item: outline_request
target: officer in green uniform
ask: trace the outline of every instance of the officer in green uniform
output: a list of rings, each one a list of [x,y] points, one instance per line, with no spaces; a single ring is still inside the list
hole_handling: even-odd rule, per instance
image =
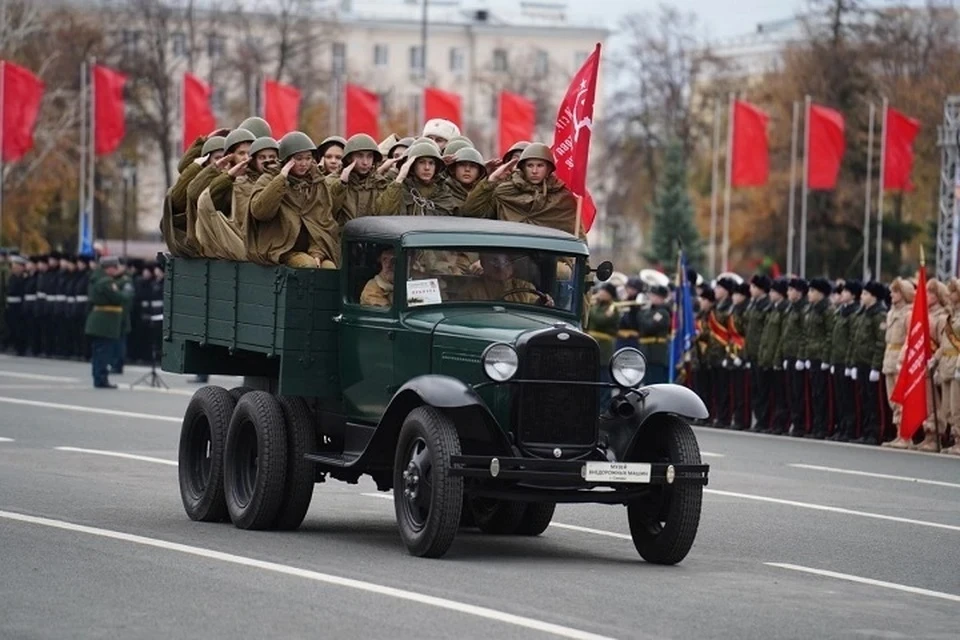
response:
[[[803,331],[805,339],[801,356],[810,382],[810,410],[811,438],[820,439],[826,438],[829,419],[829,400],[828,391],[830,366],[829,359],[833,317],[829,298],[832,288],[831,283],[822,277],[811,280],[808,295],[809,304],[803,318]]]
[[[615,303],[617,298],[617,291],[615,286],[609,283],[603,283],[597,290],[592,299],[588,312],[586,327],[587,331],[598,343],[600,350],[601,379],[605,382],[612,382],[609,376],[609,362],[614,350],[620,318],[620,312]],[[610,396],[609,390],[602,393],[601,410],[605,409],[609,402]]]
[[[769,381],[771,411],[768,422],[755,424],[754,431],[781,435],[786,433],[789,417],[785,380],[785,374],[782,364],[780,345],[783,329],[784,317],[791,303],[786,298],[788,286],[786,279],[780,278],[772,283],[770,293],[770,302],[761,338],[759,365],[762,373]]]
[[[644,288],[643,282],[638,278],[629,278],[625,286],[624,301],[617,303],[620,314],[615,350],[627,347],[640,348],[639,339],[639,319],[638,315],[641,305],[636,299]]]
[[[851,441],[860,444],[878,445],[879,439],[880,401],[887,401],[880,391],[882,362],[886,346],[885,340],[887,307],[884,302],[887,296],[886,288],[882,283],[871,281],[865,285],[861,294],[862,307],[857,314],[850,343],[850,378],[858,384],[860,403],[860,438]]]
[[[789,434],[794,437],[804,437],[806,430],[806,370],[805,359],[801,359],[805,346],[805,336],[803,324],[803,318],[807,308],[806,296],[808,289],[808,282],[801,278],[792,278],[788,284],[788,297],[790,304],[784,318],[780,347],[781,363],[784,369],[789,397],[790,422],[792,426],[789,430]]]
[[[844,282],[840,292],[840,304],[835,310],[832,324],[830,346],[830,361],[834,387],[835,407],[834,433],[829,438],[834,441],[848,442],[855,435],[856,421],[855,384],[849,377],[848,352],[852,336],[854,321],[860,309],[859,298],[863,287],[857,279]]]
[[[132,296],[132,292],[128,295],[119,285],[116,278],[124,271],[116,257],[107,257],[102,259],[98,268],[91,276],[88,291],[88,297],[90,308],[85,325],[85,334],[90,337],[92,349],[92,374],[95,388],[117,388],[108,381],[108,366],[115,361],[118,345],[122,336],[124,321],[124,306]]]
[[[646,384],[666,384],[669,380],[669,343],[672,324],[671,308],[666,302],[670,292],[665,286],[656,285],[651,287],[648,293],[649,302],[639,308],[637,314],[640,349],[646,359],[647,372],[645,378]]]
[[[770,377],[764,373],[759,365],[762,337],[769,310],[771,304],[769,294],[772,282],[765,274],[755,274],[751,279],[749,287],[751,297],[744,315],[745,322],[746,366],[750,380],[750,400],[753,414],[757,425],[769,426],[770,390]]]

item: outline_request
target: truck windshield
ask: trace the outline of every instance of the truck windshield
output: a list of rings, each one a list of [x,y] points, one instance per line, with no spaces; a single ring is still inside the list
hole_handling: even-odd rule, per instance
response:
[[[508,303],[550,307],[570,312],[575,310],[575,285],[579,277],[579,264],[576,258],[551,252],[525,249],[475,248],[448,248],[439,249],[419,249],[410,251],[407,260],[406,299],[408,307],[467,302]]]

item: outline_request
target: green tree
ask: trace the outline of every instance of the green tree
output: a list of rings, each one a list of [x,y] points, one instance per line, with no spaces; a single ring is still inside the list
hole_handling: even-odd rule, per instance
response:
[[[688,188],[686,160],[682,143],[672,138],[666,149],[652,207],[653,220],[650,249],[647,253],[647,259],[667,269],[676,262],[678,241],[682,243],[691,267],[699,268],[702,263],[702,249],[700,236],[694,221],[694,209],[690,199]]]

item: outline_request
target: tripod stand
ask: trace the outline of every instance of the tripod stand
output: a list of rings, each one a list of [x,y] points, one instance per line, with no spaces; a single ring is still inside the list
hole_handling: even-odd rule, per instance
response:
[[[150,325],[149,330],[151,349],[151,370],[130,385],[131,389],[138,385],[142,384],[148,387],[169,389],[169,387],[158,373],[156,367],[158,356],[159,333],[163,318],[162,314],[150,316]]]

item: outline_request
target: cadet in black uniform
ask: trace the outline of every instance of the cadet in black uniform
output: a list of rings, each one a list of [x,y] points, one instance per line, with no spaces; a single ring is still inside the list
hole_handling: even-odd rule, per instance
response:
[[[22,356],[26,355],[26,338],[25,331],[26,327],[23,315],[26,278],[26,260],[19,255],[9,256],[10,273],[8,277],[6,293],[5,319],[7,327],[9,344],[17,355]]]

